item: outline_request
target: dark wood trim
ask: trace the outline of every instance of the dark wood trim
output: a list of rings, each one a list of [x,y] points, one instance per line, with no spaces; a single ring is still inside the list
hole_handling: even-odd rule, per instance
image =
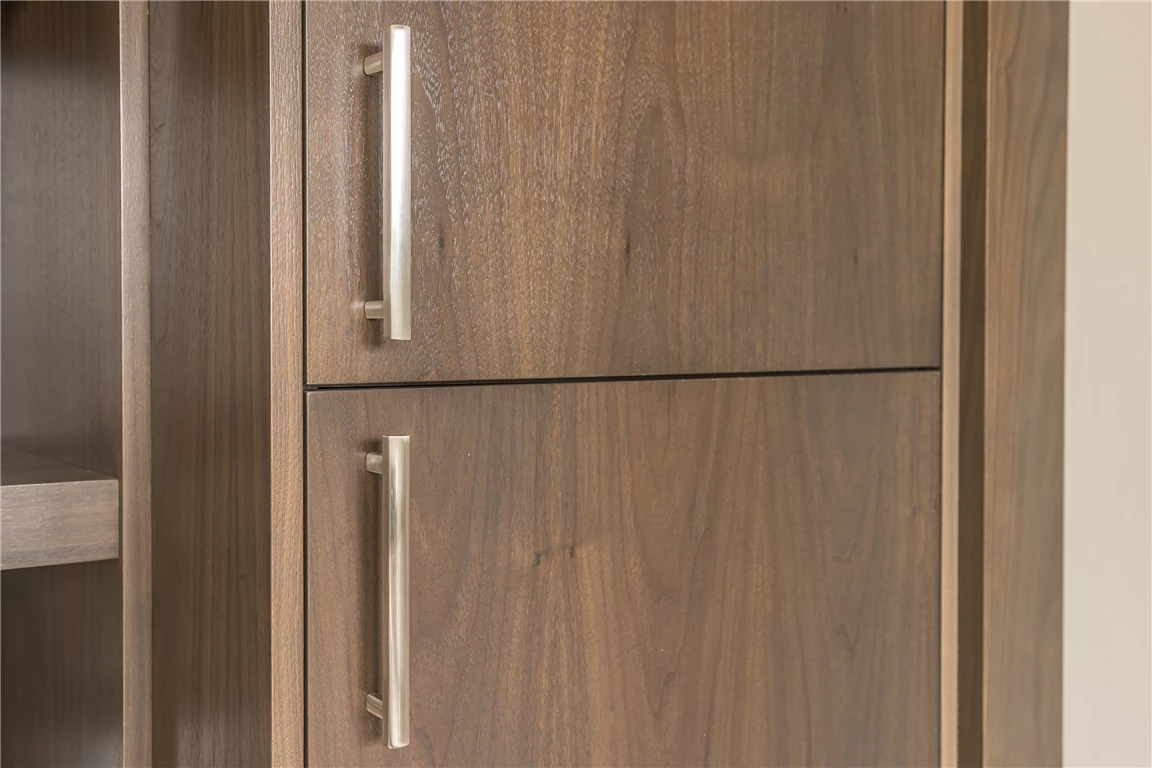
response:
[[[278,766],[304,766],[304,490],[303,187],[302,7],[300,2],[272,2],[269,13],[271,184],[270,188],[271,260],[271,548],[272,764]]]
[[[960,285],[959,382],[957,493],[958,514],[957,679],[957,757],[959,765],[980,765],[982,761],[983,558],[984,404],[984,275],[986,255],[985,228],[987,104],[987,2],[969,2],[964,4],[964,32],[962,58],[961,263]]]
[[[1061,761],[1064,242],[1066,171],[1068,8],[1066,3],[965,3],[963,23],[961,245],[958,315],[947,315],[959,326],[958,476],[958,658],[958,758],[961,765],[1058,765]]]
[[[152,646],[151,377],[150,274],[149,232],[150,220],[149,188],[148,3],[122,0],[120,4],[121,300],[121,387],[122,397],[120,506],[123,698],[123,763],[127,766],[143,766],[152,764]]]

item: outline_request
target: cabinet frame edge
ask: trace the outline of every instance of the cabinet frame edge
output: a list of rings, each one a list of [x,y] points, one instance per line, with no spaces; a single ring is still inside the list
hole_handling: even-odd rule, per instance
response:
[[[941,765],[1058,764],[1062,758],[1062,711],[1063,343],[1068,36],[1067,2],[1001,3],[947,1],[945,104],[945,181],[942,392],[941,663]]]

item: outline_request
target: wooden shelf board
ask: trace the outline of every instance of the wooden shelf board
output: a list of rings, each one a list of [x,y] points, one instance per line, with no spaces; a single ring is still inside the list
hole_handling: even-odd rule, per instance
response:
[[[112,559],[119,558],[119,483],[117,479],[7,446],[0,447],[0,570]]]

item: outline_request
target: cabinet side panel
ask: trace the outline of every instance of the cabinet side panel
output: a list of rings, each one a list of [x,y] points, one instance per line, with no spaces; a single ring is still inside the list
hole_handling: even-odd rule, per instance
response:
[[[1067,3],[990,3],[988,11],[988,132],[984,482],[984,763],[991,765],[1058,765],[1061,761],[1063,474],[1064,267],[1068,44],[1068,4]]]
[[[150,144],[152,284],[153,410],[154,762],[159,765],[258,765],[270,763],[270,594],[269,129],[268,7],[262,3],[152,3],[150,10]]]

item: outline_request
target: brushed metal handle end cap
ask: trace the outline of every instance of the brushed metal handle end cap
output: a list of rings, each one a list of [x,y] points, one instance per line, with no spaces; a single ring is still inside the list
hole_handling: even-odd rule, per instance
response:
[[[363,305],[364,314],[367,319],[374,320],[382,320],[389,316],[387,303],[379,300],[373,301],[365,301]]]
[[[381,698],[371,693],[366,695],[366,708],[369,713],[380,720],[385,720],[384,704]]]

